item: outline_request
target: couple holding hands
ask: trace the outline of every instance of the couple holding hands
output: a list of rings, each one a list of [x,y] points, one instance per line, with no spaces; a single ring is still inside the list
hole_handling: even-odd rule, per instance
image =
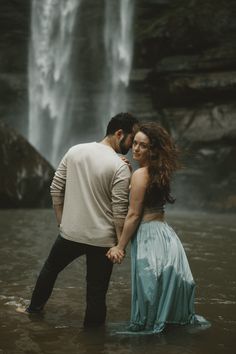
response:
[[[51,186],[53,204],[60,232],[40,273],[33,292],[30,304],[27,308],[18,308],[19,312],[30,314],[40,313],[50,296],[59,272],[75,259],[82,255],[86,256],[87,268],[86,281],[87,279],[86,310],[84,320],[84,327],[96,327],[104,324],[106,316],[106,295],[114,263],[122,263],[127,245],[131,239],[131,262],[132,294],[130,324],[128,328],[129,332],[161,333],[167,324],[181,324],[198,323],[205,320],[194,314],[194,299],[195,285],[184,249],[174,230],[166,223],[164,210],[166,203],[175,203],[170,191],[171,176],[180,166],[178,158],[178,150],[168,132],[156,122],[139,123],[137,119],[129,113],[119,113],[111,119],[108,124],[105,138],[99,143],[95,142],[76,145],[69,149],[56,170]],[[132,146],[132,157],[139,164],[139,168],[131,175],[128,160],[120,158],[119,154],[125,155]]]

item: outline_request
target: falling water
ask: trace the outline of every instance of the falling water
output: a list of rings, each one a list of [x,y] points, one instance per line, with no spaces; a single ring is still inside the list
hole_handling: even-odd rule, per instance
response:
[[[109,96],[108,103],[108,111],[107,113],[109,117],[120,111],[128,109],[126,108],[127,89],[129,82],[132,61],[133,47],[133,35],[132,31],[133,25],[134,0],[124,0],[118,1],[110,0],[106,0],[105,13],[104,39],[108,69],[108,73],[107,77],[108,83],[108,88],[105,94]]]
[[[118,112],[126,110],[126,100],[132,61],[133,43],[132,33],[134,5],[135,0],[115,0],[97,1],[92,3],[80,0],[32,0],[31,41],[29,63],[29,140],[55,167],[62,155],[69,146],[82,141],[102,138],[109,117]],[[72,56],[77,65],[73,67]],[[76,41],[73,36],[76,30]]]
[[[29,63],[29,140],[36,148],[54,164],[57,162],[60,149],[61,140],[66,138],[68,130],[70,126],[71,114],[71,106],[72,80],[71,76],[70,63],[72,48],[72,38],[76,15],[80,0],[33,0],[32,7],[31,34],[31,39]]]

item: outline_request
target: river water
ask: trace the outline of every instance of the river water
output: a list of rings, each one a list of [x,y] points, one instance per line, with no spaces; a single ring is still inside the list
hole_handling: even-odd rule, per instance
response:
[[[107,326],[98,330],[83,330],[82,325],[85,303],[85,260],[81,258],[73,263],[60,274],[51,297],[42,316],[27,316],[16,312],[16,306],[28,303],[37,275],[57,233],[53,210],[0,210],[0,238],[1,242],[0,261],[0,353],[54,354],[102,354],[114,353],[121,354],[131,353],[187,354],[232,353],[235,347],[236,317],[236,287],[235,270],[236,242],[236,220],[234,215],[222,215],[185,213],[171,213],[167,219],[169,223],[177,232],[185,248],[197,286],[196,295],[196,313],[202,315],[211,322],[211,328],[196,328],[189,326],[179,326],[167,328],[166,332],[159,335],[122,335],[116,333],[123,330],[129,318],[130,306],[130,260],[128,254],[123,264],[114,267],[107,300],[108,308]]]

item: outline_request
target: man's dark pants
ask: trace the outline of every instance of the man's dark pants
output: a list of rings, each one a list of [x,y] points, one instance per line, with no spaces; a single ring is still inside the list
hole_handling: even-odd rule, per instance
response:
[[[93,326],[99,326],[105,322],[106,314],[106,296],[113,265],[105,255],[109,248],[93,246],[66,240],[59,235],[56,240],[37,280],[32,296],[31,302],[27,310],[30,313],[40,312],[43,308],[51,294],[58,274],[69,264],[75,259],[82,255],[86,255],[87,267],[87,274],[86,278],[87,282],[87,294],[86,296],[87,304],[84,322],[84,327]]]

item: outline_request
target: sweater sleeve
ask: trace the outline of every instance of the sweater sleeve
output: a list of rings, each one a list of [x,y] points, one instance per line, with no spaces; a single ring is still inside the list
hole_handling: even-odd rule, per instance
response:
[[[125,218],[127,214],[128,210],[129,192],[130,178],[131,174],[129,168],[126,164],[123,164],[117,171],[114,178],[112,188],[112,206],[113,218]]]
[[[66,154],[61,161],[55,173],[50,187],[50,191],[52,199],[53,205],[62,205],[64,202],[65,186],[66,182],[67,168],[67,154]]]

